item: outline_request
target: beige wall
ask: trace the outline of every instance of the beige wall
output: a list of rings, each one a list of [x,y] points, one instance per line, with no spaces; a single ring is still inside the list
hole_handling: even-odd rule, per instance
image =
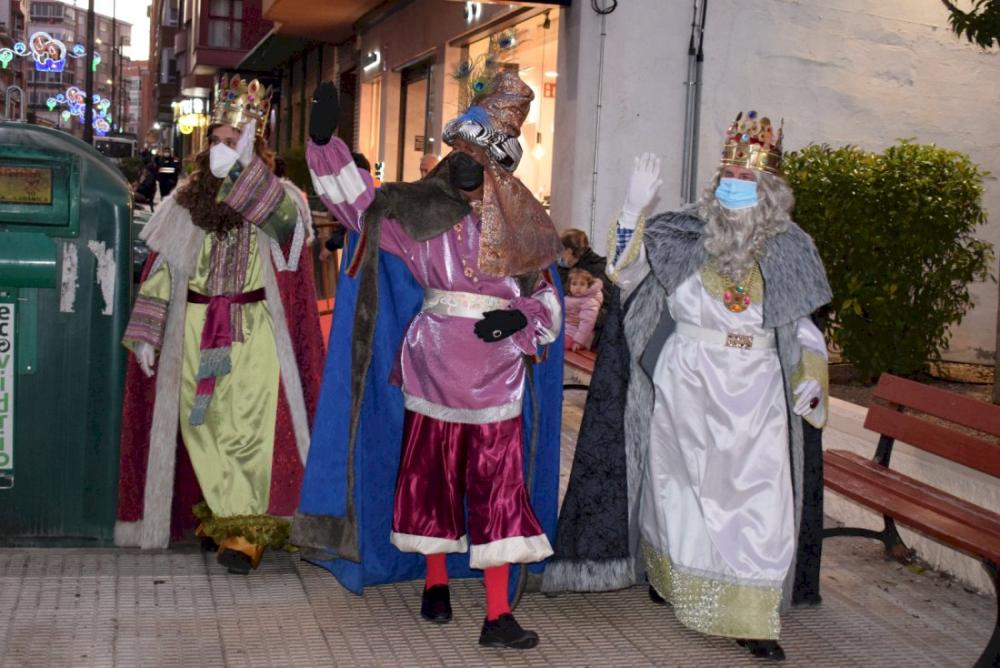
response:
[[[1000,101],[1000,51],[985,52],[951,33],[943,4],[932,0],[795,0],[713,0],[708,6],[698,176],[704,184],[717,164],[723,131],[738,110],[754,108],[785,119],[786,149],[797,149],[810,143],[851,144],[877,152],[905,137],[959,151],[995,175],[1000,169],[1000,137],[993,128]],[[603,19],[607,35],[603,80],[598,75],[602,20],[584,1],[564,10],[560,41],[560,93],[557,103],[556,144],[559,157],[554,175],[552,216],[558,227],[575,227],[587,230],[602,253],[606,234],[623,199],[632,156],[650,150],[663,157],[663,185],[652,208],[660,212],[679,206],[687,52],[692,3],[631,0]],[[955,330],[946,358],[957,361],[990,363],[996,345],[997,283],[972,285],[974,308]],[[1000,248],[1000,180],[986,181],[985,205],[991,221],[976,234]]]

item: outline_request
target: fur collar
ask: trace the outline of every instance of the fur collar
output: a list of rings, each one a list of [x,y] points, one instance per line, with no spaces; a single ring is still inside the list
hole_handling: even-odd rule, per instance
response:
[[[767,296],[764,301],[764,326],[771,328],[783,325],[810,314],[831,300],[832,295],[821,260],[810,236],[793,223],[787,230],[768,238],[759,262]],[[680,211],[657,215],[647,223],[644,241],[652,273],[669,294],[694,272],[701,270],[707,260],[707,253],[704,247],[704,222],[691,207]]]

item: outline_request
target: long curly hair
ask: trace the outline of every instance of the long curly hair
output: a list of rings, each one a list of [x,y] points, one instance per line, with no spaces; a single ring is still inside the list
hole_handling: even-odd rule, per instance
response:
[[[194,224],[207,232],[221,237],[242,224],[243,220],[239,213],[223,202],[215,201],[224,180],[213,175],[210,169],[210,149],[206,148],[195,157],[195,170],[177,191],[176,198],[177,203],[189,211]],[[274,154],[261,137],[255,139],[255,153],[274,171]],[[209,138],[216,126],[208,129]]]
[[[762,172],[757,172],[758,194],[758,204],[752,208],[732,210],[723,207],[714,195],[723,171],[720,167],[697,203],[700,216],[706,221],[705,234],[705,247],[719,273],[735,281],[739,281],[748,274],[761,254],[768,238],[786,230],[792,223],[791,213],[794,208],[794,194],[782,177]]]

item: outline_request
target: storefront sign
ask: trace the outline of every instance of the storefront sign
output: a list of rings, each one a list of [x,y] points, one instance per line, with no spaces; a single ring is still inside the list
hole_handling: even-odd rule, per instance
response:
[[[29,204],[52,205],[52,176],[51,169],[45,168],[19,167],[0,167],[0,203],[9,204]]]
[[[13,487],[14,473],[14,391],[15,369],[14,352],[15,306],[12,302],[0,302],[0,489],[8,489]]]
[[[381,55],[379,50],[374,50],[367,53],[362,60],[363,67],[363,71],[368,72],[373,70],[378,67],[381,61]]]
[[[178,102],[173,102],[174,114],[174,119],[179,131],[186,135],[192,134],[197,128],[205,128],[209,125],[208,102],[201,98],[187,98]]]

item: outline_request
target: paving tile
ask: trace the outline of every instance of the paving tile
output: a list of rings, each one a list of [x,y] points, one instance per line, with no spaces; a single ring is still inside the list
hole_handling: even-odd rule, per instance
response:
[[[425,623],[418,616],[421,582],[407,582],[370,588],[362,598],[345,591],[329,574],[286,553],[268,553],[259,571],[247,576],[230,576],[193,545],[163,551],[96,549],[0,549],[0,668],[246,666],[250,667],[431,666],[659,666],[761,666],[730,640],[703,636],[681,626],[666,607],[651,604],[643,587],[601,594],[526,595],[516,613],[520,623],[541,633],[540,647],[525,653],[479,648],[477,641],[485,606],[479,581],[453,581],[454,622],[442,626]],[[883,558],[877,542],[841,538],[825,542],[822,580],[824,603],[820,608],[796,609],[783,615],[783,642],[790,666],[969,666],[979,656],[992,630],[996,610],[994,598],[977,594],[934,572],[916,572]],[[564,420],[561,493],[568,481],[584,394],[568,392]]]

